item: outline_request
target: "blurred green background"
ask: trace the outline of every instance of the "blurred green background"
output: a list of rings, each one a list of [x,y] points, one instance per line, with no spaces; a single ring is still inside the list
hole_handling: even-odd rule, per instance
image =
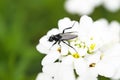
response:
[[[80,17],[77,15],[72,15],[66,12],[64,8],[64,4],[65,0],[0,0],[0,80],[35,80],[36,77],[39,72],[41,72],[41,67],[42,67],[40,62],[44,56],[44,55],[39,53],[36,49],[36,45],[38,44],[40,37],[41,37],[46,34],[46,32],[50,29],[54,27],[57,27],[57,21],[62,18],[66,17],[70,17],[70,18],[75,20],[79,20]],[[96,8],[93,14],[91,15],[90,16],[95,20],[103,17],[109,20],[109,21],[114,20],[120,21],[120,11],[119,11],[115,13],[111,13],[107,11],[101,6],[97,8]],[[101,78],[98,80],[109,80],[107,79]]]

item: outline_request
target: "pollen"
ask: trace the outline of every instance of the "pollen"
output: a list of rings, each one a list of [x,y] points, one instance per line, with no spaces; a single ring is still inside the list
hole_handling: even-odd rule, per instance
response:
[[[90,54],[93,53],[94,50],[96,46],[96,44],[94,43],[90,45],[87,52],[88,53]]]
[[[90,36],[90,40],[93,40],[95,38],[91,37]]]
[[[80,55],[77,53],[72,54],[73,57],[77,59],[78,58],[80,58]]]
[[[100,56],[100,59],[101,61],[104,56],[103,52]]]
[[[95,49],[96,45],[94,42],[92,45],[91,43],[89,50],[90,48],[90,51]]]
[[[88,66],[91,67],[95,67],[96,63],[92,63]]]
[[[61,52],[61,48],[58,48],[57,50],[60,54]]]

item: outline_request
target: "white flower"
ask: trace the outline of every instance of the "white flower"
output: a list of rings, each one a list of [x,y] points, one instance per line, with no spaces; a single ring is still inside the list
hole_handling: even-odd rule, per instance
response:
[[[98,75],[104,76],[107,77],[114,79],[118,79],[120,78],[119,75],[120,71],[119,66],[120,68],[120,61],[119,63],[120,57],[120,33],[120,25],[117,21],[113,21],[109,24],[106,19],[100,19],[96,21],[93,21],[90,17],[86,16],[81,16],[79,24],[77,21],[75,24],[68,32],[76,32],[77,37],[68,41],[67,40],[65,41],[69,44],[68,45],[64,43],[60,42],[61,48],[58,43],[51,47],[51,45],[47,45],[47,43],[49,44],[53,43],[48,41],[49,36],[51,36],[52,32],[52,30],[47,33],[47,35],[40,39],[40,43],[37,47],[38,50],[47,54],[43,59],[42,61],[43,69],[43,73],[49,75],[56,80],[75,80],[75,78],[78,80],[97,80]],[[63,27],[64,25],[64,23],[67,27],[69,23],[71,24],[75,23],[74,22],[67,18],[65,18],[59,21],[59,29],[55,29],[53,30],[57,30],[58,33],[57,34],[61,33],[65,28]],[[55,31],[53,31],[54,33],[55,36]],[[49,47],[50,47],[52,48],[50,50]],[[68,22],[68,24],[66,23],[64,22]],[[47,41],[46,42],[46,43],[43,42]],[[74,76],[75,74],[76,76],[76,77]],[[44,76],[41,77],[44,78]],[[48,39],[47,37],[48,35]]]
[[[113,0],[115,1],[111,0],[102,0],[103,4],[104,7],[108,10],[112,12],[115,12],[119,10],[120,8],[120,0]]]
[[[83,15],[87,15],[91,14],[94,10],[94,9],[100,5],[102,5],[108,10],[112,12],[115,12],[119,10],[120,8],[120,0],[113,0],[115,1],[111,0],[66,0],[65,5],[65,9],[69,12],[73,14]]]
[[[84,15],[84,14],[88,15],[92,13],[93,12],[95,7],[99,5],[101,2],[101,0],[67,0],[65,4],[65,9],[69,12],[73,14],[77,14],[76,13],[80,15]]]

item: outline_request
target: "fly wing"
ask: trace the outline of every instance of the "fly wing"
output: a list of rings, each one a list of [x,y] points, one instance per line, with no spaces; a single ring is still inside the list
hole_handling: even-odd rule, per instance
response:
[[[68,32],[66,33],[61,33],[60,35],[62,36],[61,40],[70,40],[75,38],[78,37],[77,35],[72,33],[73,32]]]

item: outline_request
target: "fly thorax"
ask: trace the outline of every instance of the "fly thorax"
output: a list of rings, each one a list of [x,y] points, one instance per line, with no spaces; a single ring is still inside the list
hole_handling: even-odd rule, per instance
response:
[[[58,41],[63,37],[59,34],[56,35],[52,38],[56,41]]]

